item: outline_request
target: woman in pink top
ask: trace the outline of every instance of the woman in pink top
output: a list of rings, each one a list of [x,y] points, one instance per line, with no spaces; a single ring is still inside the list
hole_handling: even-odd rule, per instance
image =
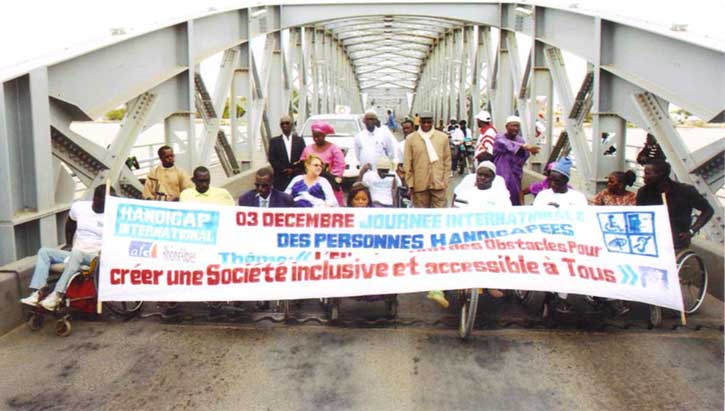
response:
[[[342,177],[345,167],[345,161],[344,154],[338,146],[325,140],[326,136],[335,132],[331,125],[322,121],[317,122],[312,122],[311,129],[313,136],[314,144],[306,146],[301,155],[301,160],[305,160],[309,154],[313,153],[319,156],[325,164],[327,173],[332,176],[331,184],[333,188],[336,199],[341,206],[345,204],[343,199],[342,182]]]

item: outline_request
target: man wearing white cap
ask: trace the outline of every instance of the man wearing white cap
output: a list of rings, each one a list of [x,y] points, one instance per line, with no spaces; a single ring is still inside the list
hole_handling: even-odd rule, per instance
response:
[[[521,120],[518,116],[508,116],[505,126],[506,132],[497,134],[494,143],[493,150],[494,162],[496,166],[498,174],[502,176],[506,182],[512,204],[515,205],[520,205],[520,198],[521,184],[523,172],[523,166],[531,154],[537,154],[540,149],[534,145],[527,144],[519,132]]]
[[[374,111],[370,110],[365,113],[364,118],[365,129],[358,133],[354,139],[354,148],[357,161],[361,168],[367,165],[370,169],[375,169],[375,165],[379,157],[384,156],[391,160],[395,157],[395,145],[392,135],[381,127],[377,127],[378,120],[377,115]]]
[[[401,184],[399,177],[392,172],[392,163],[386,156],[380,156],[375,165],[376,170],[372,170],[366,163],[361,170],[360,177],[363,184],[369,188],[373,207],[394,207],[394,193]]]
[[[477,125],[479,128],[479,139],[477,143],[474,155],[477,161],[481,162],[486,161],[493,161],[493,147],[497,131],[492,124],[492,118],[489,112],[485,111],[480,111],[476,116]]]

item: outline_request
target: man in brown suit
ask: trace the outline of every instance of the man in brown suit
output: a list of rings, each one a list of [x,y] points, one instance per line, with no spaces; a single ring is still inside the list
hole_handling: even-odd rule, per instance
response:
[[[420,129],[412,133],[406,138],[404,155],[403,156],[404,162],[403,166],[406,184],[412,192],[412,201],[415,208],[445,208],[447,203],[446,195],[449,182],[451,163],[451,153],[447,135],[433,128],[433,116],[431,112],[423,112],[420,116]]]
[[[403,168],[405,175],[405,181],[412,194],[412,201],[415,208],[445,208],[447,204],[446,197],[449,182],[451,166],[451,153],[447,135],[433,128],[433,113],[423,111],[420,115],[420,128],[406,137],[403,156],[404,162]],[[439,290],[428,291],[427,298],[436,302],[444,308],[448,308],[449,304],[443,292]]]

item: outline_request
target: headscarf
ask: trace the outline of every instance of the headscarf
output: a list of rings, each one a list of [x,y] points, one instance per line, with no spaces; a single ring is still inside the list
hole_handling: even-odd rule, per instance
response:
[[[490,161],[483,161],[478,165],[476,169],[477,171],[482,168],[486,168],[492,171],[493,171],[494,174],[496,174],[496,167],[494,163]]]
[[[324,121],[315,121],[317,122],[313,122],[311,126],[311,130],[313,133],[318,132],[325,134],[325,135],[334,134],[335,132],[334,128],[328,123]]]

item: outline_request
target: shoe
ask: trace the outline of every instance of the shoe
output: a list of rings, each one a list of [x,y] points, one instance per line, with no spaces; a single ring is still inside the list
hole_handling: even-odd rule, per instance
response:
[[[616,301],[611,301],[609,302],[610,306],[613,311],[615,317],[623,316],[630,312],[631,309],[623,302],[620,300],[614,300]]]
[[[449,303],[445,297],[444,293],[442,291],[436,290],[434,291],[429,291],[427,295],[427,298],[436,302],[443,308],[447,308],[449,307]]]
[[[44,308],[49,311],[55,311],[62,300],[61,295],[57,292],[53,292],[47,296],[44,300],[39,303]]]
[[[560,301],[556,306],[556,311],[560,313],[567,314],[572,312],[573,311],[573,307],[568,302],[564,301]]]
[[[20,303],[34,307],[38,305],[40,298],[40,294],[37,290],[28,296],[28,297],[20,299]]]

